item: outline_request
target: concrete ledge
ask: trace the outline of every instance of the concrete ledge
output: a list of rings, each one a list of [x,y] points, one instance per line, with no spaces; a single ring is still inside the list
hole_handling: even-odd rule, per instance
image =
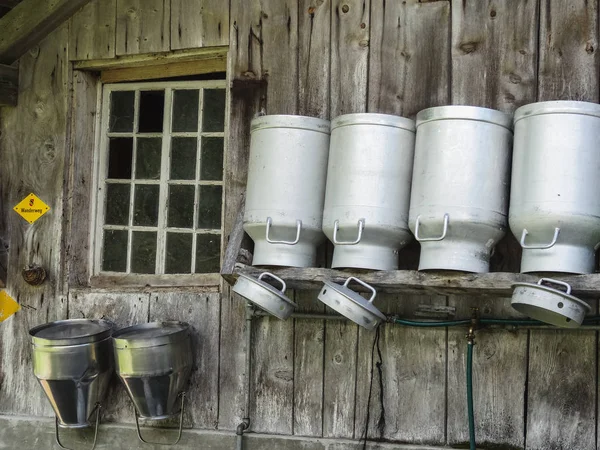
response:
[[[54,420],[47,418],[12,416],[0,416],[0,450],[59,449],[54,440]],[[362,444],[357,441],[341,439],[320,439],[305,437],[270,435],[250,433],[244,436],[244,450],[362,450]],[[164,446],[146,445],[139,441],[134,427],[129,425],[113,424],[101,424],[98,437],[97,450],[115,450],[120,449],[135,450],[164,449]],[[175,448],[179,450],[235,450],[236,437],[235,433],[212,430],[185,429],[181,441]],[[92,438],[91,430],[82,431],[62,430],[61,439],[64,445],[76,449],[85,450],[91,446]],[[449,447],[437,447],[376,443],[367,444],[369,450],[439,450]],[[176,430],[155,429],[145,428],[143,436],[148,440],[167,442],[176,437]]]

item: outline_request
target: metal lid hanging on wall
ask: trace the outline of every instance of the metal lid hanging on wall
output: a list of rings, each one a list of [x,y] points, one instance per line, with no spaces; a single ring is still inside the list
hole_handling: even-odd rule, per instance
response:
[[[571,286],[567,283],[557,280],[546,278],[541,278],[537,284],[529,283],[515,283],[511,303],[512,307],[518,311],[532,318],[555,326],[567,328],[575,328],[581,325],[584,319],[585,315],[591,311],[591,307],[585,302],[571,295]],[[542,285],[544,283],[558,285],[566,289],[565,291]]]
[[[262,272],[258,278],[254,278],[244,274],[240,274],[233,288],[234,292],[240,295],[253,304],[282,320],[286,320],[294,311],[296,304],[285,295],[286,285],[282,279],[268,272]],[[279,289],[262,280],[267,277],[271,278],[280,283],[281,288]]]
[[[385,320],[386,316],[377,309],[373,304],[376,294],[376,290],[370,285],[355,277],[349,277],[343,285],[338,284],[331,281],[326,281],[318,296],[319,300],[328,306],[357,324],[367,329],[371,330],[375,329],[380,322]],[[358,293],[350,289],[348,286],[351,280],[367,288],[372,294],[368,300]]]

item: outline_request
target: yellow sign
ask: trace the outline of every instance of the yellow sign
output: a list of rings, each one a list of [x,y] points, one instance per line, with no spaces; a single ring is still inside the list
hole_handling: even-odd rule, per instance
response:
[[[14,208],[15,211],[31,224],[32,224],[36,221],[48,211],[50,210],[49,206],[47,205],[35,195],[31,193],[17,205]]]
[[[20,305],[5,292],[7,291],[0,291],[0,322],[1,322],[7,319],[15,313],[20,310]]]

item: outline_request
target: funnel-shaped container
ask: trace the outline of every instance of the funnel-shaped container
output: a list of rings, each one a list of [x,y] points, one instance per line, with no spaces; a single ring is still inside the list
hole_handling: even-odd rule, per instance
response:
[[[183,392],[190,375],[193,363],[189,325],[183,322],[169,321],[136,325],[119,330],[113,334],[116,372],[126,388],[139,416],[145,419],[157,420],[168,418],[177,414],[179,410],[178,396]]]
[[[90,426],[89,419],[98,404],[104,398],[113,369],[113,360],[111,340],[112,324],[104,320],[73,319],[53,322],[32,328],[30,332],[32,344],[32,354],[34,373],[45,392],[55,412],[59,426],[69,428],[81,428]]]

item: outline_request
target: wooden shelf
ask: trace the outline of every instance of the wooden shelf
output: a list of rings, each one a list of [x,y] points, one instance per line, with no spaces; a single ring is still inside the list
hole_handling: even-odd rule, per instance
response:
[[[412,271],[346,271],[322,268],[259,268],[237,263],[232,274],[221,274],[232,285],[240,273],[256,277],[263,272],[268,271],[282,278],[290,289],[311,290],[321,289],[323,281],[330,280],[334,282],[341,283],[350,276],[355,276],[376,288],[379,292],[430,295],[478,295],[506,297],[512,295],[512,285],[516,282],[536,283],[542,276],[516,273],[497,272],[481,274],[468,274],[451,272],[437,273],[431,273]],[[549,276],[568,283],[572,286],[572,294],[581,297],[600,297],[600,274],[585,275]]]

